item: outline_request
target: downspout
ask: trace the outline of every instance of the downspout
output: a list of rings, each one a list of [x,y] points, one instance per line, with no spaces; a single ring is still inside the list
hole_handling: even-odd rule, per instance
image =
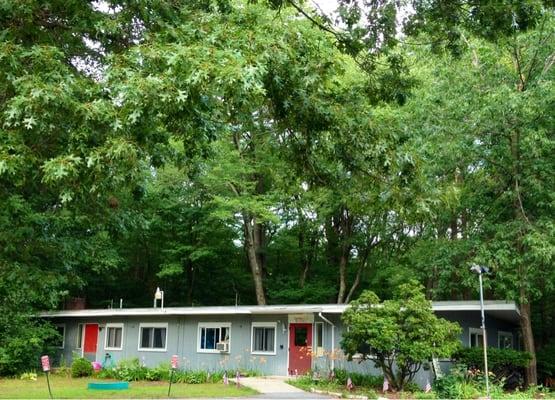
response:
[[[334,353],[335,345],[335,325],[330,321],[322,315],[322,312],[319,312],[318,316],[324,321],[330,325],[331,325],[332,329],[331,338],[331,370],[334,371],[335,363],[334,364],[335,358],[335,351]]]

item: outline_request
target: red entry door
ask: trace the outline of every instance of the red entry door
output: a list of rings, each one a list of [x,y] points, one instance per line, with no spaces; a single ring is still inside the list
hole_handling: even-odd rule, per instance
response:
[[[312,324],[308,323],[290,323],[289,352],[289,375],[300,375],[304,374],[311,369],[312,353]]]
[[[86,324],[85,327],[84,339],[83,352],[83,356],[88,359],[92,361],[96,361],[96,357],[98,338],[99,328],[98,324]]]

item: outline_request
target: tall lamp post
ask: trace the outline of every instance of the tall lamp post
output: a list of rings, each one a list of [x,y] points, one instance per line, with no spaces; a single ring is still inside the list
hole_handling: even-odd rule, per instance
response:
[[[482,274],[488,274],[489,270],[486,266],[472,265],[470,269],[472,272],[478,274],[479,278],[480,299],[481,317],[481,325],[483,341],[484,365],[485,380],[486,386],[486,397],[489,398],[490,396],[489,384],[487,352],[487,342],[485,320],[484,306],[483,293],[483,281]]]

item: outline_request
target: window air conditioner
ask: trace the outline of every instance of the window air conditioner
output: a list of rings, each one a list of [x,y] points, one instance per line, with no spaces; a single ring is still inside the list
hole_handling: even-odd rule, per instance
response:
[[[225,342],[218,342],[216,345],[216,349],[221,352],[229,352],[229,343]]]

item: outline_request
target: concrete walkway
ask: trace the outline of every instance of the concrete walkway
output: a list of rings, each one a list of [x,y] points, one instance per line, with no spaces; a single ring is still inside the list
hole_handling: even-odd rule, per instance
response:
[[[268,377],[246,377],[240,379],[240,384],[258,391],[260,394],[252,398],[258,399],[332,399],[335,397],[319,394],[306,392],[285,382],[290,377],[274,376],[270,376]],[[230,379],[230,381],[234,381],[234,379]]]

